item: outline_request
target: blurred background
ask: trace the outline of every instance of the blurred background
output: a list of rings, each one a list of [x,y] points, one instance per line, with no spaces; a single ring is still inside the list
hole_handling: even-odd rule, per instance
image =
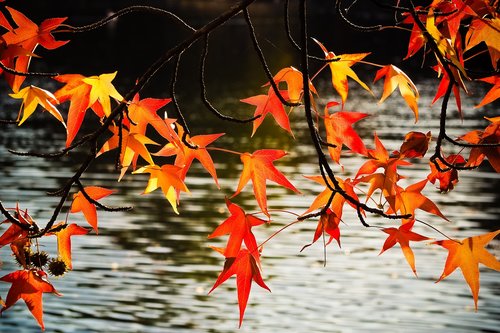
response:
[[[236,332],[239,318],[234,278],[207,295],[223,266],[223,258],[207,246],[224,246],[226,239],[207,240],[207,235],[228,216],[223,197],[233,195],[242,167],[237,157],[219,152],[212,152],[221,186],[219,191],[208,174],[196,161],[185,179],[192,195],[181,195],[180,215],[175,215],[159,190],[142,196],[148,176],[129,174],[118,184],[113,152],[97,159],[83,178],[84,184],[116,188],[118,192],[102,201],[112,206],[134,205],[133,212],[108,213],[99,211],[99,234],[72,238],[74,270],[63,278],[50,279],[63,296],[43,295],[46,332]],[[481,289],[477,314],[469,288],[458,270],[445,280],[435,284],[442,271],[447,253],[444,249],[422,243],[413,243],[419,278],[414,276],[398,246],[378,256],[387,235],[376,228],[363,228],[352,209],[346,207],[341,230],[341,250],[334,242],[327,247],[325,259],[321,240],[301,253],[302,246],[311,242],[318,220],[305,221],[280,233],[263,248],[263,278],[272,290],[271,294],[254,285],[240,332],[421,332],[495,332],[500,326],[500,285],[497,272],[481,268]],[[381,138],[389,152],[399,148],[405,134],[411,130],[437,133],[439,105],[430,106],[437,84],[433,71],[422,65],[421,55],[402,63],[409,33],[393,29],[371,34],[356,33],[333,17],[333,1],[310,1],[309,32],[335,54],[373,52],[366,60],[382,64],[394,63],[409,73],[420,88],[420,121],[415,125],[413,114],[396,92],[385,104],[377,105],[383,82],[371,84],[377,68],[359,64],[353,68],[374,91],[376,98],[351,83],[346,109],[371,114],[355,127],[369,148],[373,148],[373,132]],[[303,194],[299,196],[278,186],[268,184],[268,206],[301,214],[323,189],[302,176],[319,174],[300,107],[290,113],[295,140],[268,118],[251,139],[251,125],[236,126],[212,117],[199,100],[199,60],[202,44],[197,42],[182,58],[177,89],[179,101],[194,135],[225,132],[214,146],[249,152],[262,148],[285,149],[290,153],[275,164]],[[118,71],[114,84],[123,95],[156,58],[190,34],[170,19],[144,12],[125,16],[101,29],[79,35],[59,34],[56,38],[72,42],[55,51],[37,50],[42,59],[33,60],[32,70],[96,75]],[[83,155],[77,151],[60,160],[25,158],[9,154],[6,149],[53,151],[65,146],[64,128],[39,111],[20,127],[2,126],[0,133],[0,200],[12,208],[17,202],[41,223],[49,219],[58,200],[44,193],[61,187]],[[261,87],[267,81],[250,41],[244,19],[239,15],[211,35],[206,75],[208,98],[226,115],[251,116],[255,108],[238,100],[266,92]],[[420,212],[418,217],[456,239],[499,229],[500,177],[486,164],[478,170],[460,173],[460,181],[455,191],[442,196],[431,184],[424,193],[439,206],[452,223]],[[299,67],[298,55],[288,43],[283,26],[281,1],[258,1],[250,9],[261,45],[273,73],[286,66]],[[8,1],[4,3],[21,11],[38,24],[45,18],[70,16],[66,23],[77,26],[91,23],[138,1]],[[226,9],[234,1],[144,1],[139,4],[169,9],[197,29]],[[450,103],[449,135],[453,137],[486,125],[483,115],[493,115],[495,105],[473,110],[481,94],[463,100],[464,120],[458,118],[455,105]],[[0,317],[0,332],[35,332],[40,331],[22,301]],[[172,69],[168,64],[141,93],[141,97],[168,98]],[[295,219],[290,213],[274,212],[270,225],[253,229],[259,243]],[[352,19],[361,24],[393,22],[393,15],[370,7],[358,12],[352,11]],[[320,108],[339,97],[332,90],[327,70],[315,80]],[[20,103],[7,97],[8,89],[2,82],[0,118],[11,119],[17,115]],[[401,170],[411,183],[427,178],[427,161],[417,161]],[[348,154],[341,159],[345,169],[334,166],[340,177],[353,177],[364,159]],[[249,184],[233,201],[251,213],[258,210]],[[1,249],[2,275],[17,269],[7,249]],[[294,0],[290,11],[292,34],[298,38],[297,9]],[[60,84],[31,79],[26,81],[54,92]],[[439,239],[443,237],[420,223],[415,231]],[[388,227],[391,223],[370,215],[368,224]],[[54,252],[55,240],[43,240],[43,250]],[[71,214],[68,221],[86,225],[81,214]],[[488,249],[499,256],[500,244],[496,239]],[[0,294],[5,298],[9,285],[1,282]],[[321,57],[321,50],[311,43],[311,52]],[[311,62],[312,73],[322,66]],[[96,117],[86,116],[96,124]],[[164,110],[171,114],[170,104]]]

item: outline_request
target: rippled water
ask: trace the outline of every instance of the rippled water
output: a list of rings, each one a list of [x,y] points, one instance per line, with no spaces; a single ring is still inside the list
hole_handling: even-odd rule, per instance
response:
[[[118,186],[119,192],[105,201],[112,205],[134,204],[134,211],[122,213],[99,212],[100,234],[72,238],[74,270],[63,278],[51,280],[64,297],[44,296],[45,322],[48,332],[232,332],[237,329],[238,312],[234,279],[207,295],[222,266],[222,258],[209,249],[208,245],[223,246],[225,239],[207,241],[206,237],[227,215],[223,198],[234,191],[240,167],[236,160],[214,152],[222,188],[220,192],[196,163],[186,182],[193,194],[183,196],[179,215],[174,215],[160,193],[140,196],[148,178],[127,176]],[[438,284],[433,283],[442,272],[446,251],[420,243],[414,243],[419,279],[415,278],[397,247],[378,256],[385,237],[379,230],[363,228],[353,213],[345,213],[342,229],[342,250],[332,243],[327,249],[327,266],[323,265],[323,249],[320,241],[300,254],[301,247],[310,242],[316,225],[316,221],[304,222],[282,232],[265,246],[262,261],[265,279],[273,293],[253,287],[241,332],[294,332],[419,331],[424,329],[445,332],[496,331],[500,326],[500,286],[498,273],[487,269],[481,270],[481,286],[479,312],[475,313],[469,289],[458,272]],[[498,228],[500,176],[486,168],[471,172],[461,172],[459,187],[445,196],[429,189],[426,194],[441,207],[451,224],[433,216],[421,215],[423,219],[451,236],[458,238]],[[71,173],[71,158],[56,162],[15,157],[1,149],[0,190],[2,201],[11,206],[19,201],[40,221],[48,219],[56,199],[44,196],[44,191],[58,188]],[[303,129],[295,125],[297,141],[305,142],[297,147],[290,146],[290,155],[276,164],[305,195],[297,196],[279,187],[269,185],[269,206],[302,213],[320,189],[300,175],[318,173]],[[397,142],[410,128],[396,127],[401,118],[408,118],[408,127],[414,128],[408,111],[393,111],[401,109],[396,96],[395,102],[373,113],[372,121],[365,121],[361,132],[369,133],[375,129],[389,149],[398,149]],[[46,148],[46,143],[64,139],[55,131],[25,128],[2,130],[0,137],[1,147],[22,148],[34,144],[37,149]],[[25,332],[38,331],[24,304],[20,302],[1,317],[2,332]],[[97,165],[85,176],[84,183],[115,187],[116,174],[107,165]],[[270,227],[255,228],[256,240],[261,241],[294,219],[283,213],[274,213]],[[285,134],[267,131],[264,127],[255,140],[268,148],[290,144]],[[423,107],[418,129],[436,131],[435,111]],[[251,211],[256,210],[249,188],[235,200]],[[415,180],[423,179],[427,173],[417,165],[402,172]],[[6,249],[2,249],[3,273],[15,269]],[[343,159],[345,169],[352,173],[362,160],[347,157]],[[441,236],[418,224],[417,231],[437,238]],[[500,254],[499,241],[494,240],[490,252]],[[358,110],[372,102],[360,96]],[[381,225],[383,221],[371,216],[368,223]],[[5,296],[8,284],[0,284],[0,294]],[[83,222],[80,215],[71,215],[70,221]],[[230,145],[235,138],[228,138],[219,141]],[[463,126],[475,126],[473,120],[467,120]],[[49,242],[45,247],[52,251],[55,245]],[[243,142],[240,146],[247,150],[250,143]],[[450,132],[459,131],[458,124]]]
[[[292,332],[417,332],[425,330],[436,332],[491,332],[500,330],[500,275],[490,269],[481,269],[481,287],[478,313],[474,312],[472,296],[459,271],[437,284],[433,283],[441,274],[446,256],[445,249],[414,242],[419,278],[415,278],[398,247],[377,256],[387,235],[374,228],[364,229],[350,209],[345,208],[341,250],[333,242],[327,249],[327,264],[325,268],[321,241],[300,253],[300,248],[311,241],[317,221],[303,222],[283,231],[265,246],[262,259],[263,276],[272,293],[253,286],[242,329],[238,330],[238,309],[234,278],[207,295],[223,265],[222,257],[210,249],[209,245],[224,246],[225,239],[207,241],[207,235],[228,216],[223,199],[234,192],[241,167],[238,159],[213,151],[221,186],[220,192],[199,164],[194,163],[187,180],[191,195],[182,194],[181,215],[175,215],[159,191],[145,196],[140,196],[148,177],[128,176],[118,184],[111,164],[95,164],[85,175],[84,184],[119,188],[118,193],[104,200],[109,205],[134,205],[134,211],[114,213],[99,212],[99,234],[72,238],[74,270],[61,279],[52,278],[52,282],[64,296],[44,295],[44,319],[47,332]],[[24,158],[8,154],[4,148],[42,150],[54,147],[53,141],[63,146],[64,138],[58,129],[48,128],[42,122],[30,121],[21,128],[9,127],[0,131],[0,199],[9,207],[19,201],[40,222],[48,219],[58,199],[45,196],[45,192],[60,187],[73,170],[71,161],[80,157],[77,153],[60,161]],[[298,196],[280,187],[268,185],[269,207],[302,213],[322,188],[301,176],[318,174],[313,153],[303,126],[295,122],[293,126],[297,140],[293,141],[281,130],[273,127],[272,121],[266,121],[253,139],[240,139],[241,130],[250,135],[250,128],[224,128],[220,122],[207,122],[205,116],[193,115],[193,133],[229,132],[217,142],[242,151],[263,148],[286,148],[290,154],[276,164],[304,194]],[[455,191],[442,196],[430,186],[426,193],[452,222],[448,223],[437,217],[423,214],[419,216],[455,239],[499,229],[499,199],[500,177],[487,166],[476,171],[460,173],[460,182]],[[389,150],[398,149],[403,135],[410,130],[437,132],[438,107],[429,108],[431,92],[423,92],[421,120],[414,126],[412,115],[397,96],[378,108],[367,94],[353,89],[350,93],[350,109],[373,115],[357,127],[370,147],[372,134],[375,130]],[[21,300],[0,318],[0,332],[36,332],[40,330]],[[294,219],[285,213],[273,213],[272,224],[253,230],[259,243]],[[450,120],[450,135],[460,134],[467,128],[484,127],[485,122],[475,120],[470,113],[464,122]],[[402,168],[402,172],[414,181],[426,178],[427,170],[418,160],[414,166]],[[249,187],[234,200],[249,211],[257,210]],[[353,176],[362,161],[356,157],[344,157],[345,175]],[[1,249],[2,275],[16,269],[6,249]],[[233,100],[220,99],[215,102],[234,112],[238,104]],[[442,237],[423,225],[417,225],[416,230],[431,237]],[[500,240],[493,240],[488,250],[500,256]],[[383,226],[383,220],[370,216],[368,223]],[[70,216],[72,222],[85,223],[79,213]],[[0,294],[5,298],[9,285],[1,282]],[[45,250],[54,251],[55,242],[44,242]],[[301,110],[295,110],[291,119],[300,120]],[[464,109],[469,111],[473,104],[465,104]],[[240,112],[252,112],[246,107]]]

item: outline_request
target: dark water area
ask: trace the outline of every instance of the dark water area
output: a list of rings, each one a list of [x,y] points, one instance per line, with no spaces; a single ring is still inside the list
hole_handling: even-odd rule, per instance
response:
[[[302,246],[311,242],[318,221],[309,221],[289,227],[265,245],[262,259],[263,276],[272,293],[253,286],[242,328],[238,330],[238,309],[235,282],[233,278],[207,296],[223,265],[222,258],[208,246],[224,246],[225,239],[207,240],[207,235],[228,216],[223,198],[234,193],[241,170],[239,158],[212,151],[221,187],[220,191],[200,164],[194,163],[186,181],[192,194],[181,196],[180,215],[175,215],[159,190],[142,196],[148,178],[129,174],[119,183],[113,166],[114,156],[100,158],[84,175],[83,183],[118,189],[117,193],[104,200],[111,206],[134,205],[133,212],[106,213],[99,210],[99,234],[72,238],[74,270],[63,278],[50,280],[64,296],[43,295],[46,332],[82,333],[87,332],[153,333],[162,332],[389,332],[494,332],[500,329],[500,281],[498,272],[482,267],[479,311],[475,312],[470,290],[458,270],[446,279],[436,284],[446,258],[446,250],[421,243],[413,243],[419,279],[413,275],[398,246],[378,256],[387,235],[374,228],[363,228],[353,211],[347,207],[341,229],[342,249],[333,243],[328,246],[326,268],[321,241],[300,253]],[[295,139],[276,127],[273,120],[266,120],[252,139],[250,126],[233,126],[213,118],[199,101],[198,64],[201,45],[196,45],[183,56],[178,85],[179,102],[194,134],[226,132],[216,145],[244,152],[265,148],[288,150],[289,154],[275,164],[304,195],[298,195],[268,183],[268,203],[271,208],[303,213],[322,188],[302,176],[319,174],[300,108],[290,113]],[[124,94],[153,60],[188,34],[177,25],[159,17],[138,14],[127,17],[101,30],[71,37],[69,45],[45,55],[32,63],[35,69],[92,75],[117,71],[116,86]],[[62,186],[74,171],[74,163],[83,157],[78,151],[60,160],[25,158],[9,154],[5,149],[48,151],[64,145],[64,131],[44,113],[37,112],[20,128],[2,126],[0,133],[0,200],[10,207],[19,202],[39,221],[48,221],[58,200],[44,193]],[[214,104],[227,114],[249,116],[255,109],[238,101],[243,98],[262,93],[259,87],[267,80],[254,53],[242,18],[237,18],[212,35],[206,72],[208,93]],[[500,176],[487,165],[477,170],[460,173],[460,182],[454,191],[444,195],[429,185],[424,193],[437,204],[452,223],[424,213],[419,217],[448,235],[458,239],[499,229],[500,225]],[[370,114],[370,119],[359,123],[356,128],[370,149],[375,131],[390,151],[398,149],[404,134],[412,130],[437,133],[439,105],[431,106],[435,83],[423,79],[423,71],[415,81],[421,90],[420,119],[417,124],[401,97],[396,94],[379,106],[376,98],[350,84],[348,108]],[[282,5],[273,1],[262,1],[254,11],[256,30],[272,71],[298,63],[282,30],[275,29]],[[382,49],[397,54],[397,47],[390,47],[375,38],[367,38],[365,49],[356,47],[357,39],[326,19],[328,12],[318,5],[312,8],[311,29],[326,37],[319,38],[338,53],[364,52],[375,43]],[[128,2],[108,1],[97,6],[92,2],[70,2],[57,2],[57,17],[82,12],[70,21],[76,24],[92,22],[103,12],[115,11]],[[179,16],[191,18],[198,27],[211,15],[215,16],[227,2],[215,0],[213,8],[200,1],[152,1],[147,4],[180,11]],[[475,128],[484,128],[486,121],[480,117],[493,115],[497,105],[484,108],[479,117],[473,108],[478,99],[464,99],[465,120],[459,121],[454,105],[450,105],[449,136],[455,136]],[[40,332],[24,303],[20,301],[0,317],[0,332]],[[167,98],[172,66],[168,65],[141,93],[142,97]],[[275,212],[271,225],[253,230],[259,243],[293,220],[290,214]],[[426,161],[416,161],[401,171],[411,183],[427,177]],[[2,86],[0,118],[14,118],[20,105],[4,96],[9,92]],[[342,158],[345,170],[334,167],[341,177],[353,176],[364,160],[351,155]],[[320,91],[319,104],[338,99],[332,92],[326,75],[315,82]],[[249,185],[234,201],[250,212],[257,208]],[[0,249],[1,276],[16,269],[8,249]],[[443,237],[423,225],[416,225],[416,231],[437,239]],[[359,76],[374,77],[373,68],[358,66]],[[498,257],[500,253],[500,241],[495,239],[487,249]],[[55,252],[55,240],[44,241],[45,251]],[[81,214],[70,214],[71,222],[86,224]],[[387,226],[382,219],[371,216],[368,223]],[[5,298],[9,285],[0,282],[0,295]],[[371,85],[376,96],[380,96],[382,83]],[[32,16],[44,17],[43,9],[37,9]],[[54,91],[58,87],[53,84],[44,88]]]

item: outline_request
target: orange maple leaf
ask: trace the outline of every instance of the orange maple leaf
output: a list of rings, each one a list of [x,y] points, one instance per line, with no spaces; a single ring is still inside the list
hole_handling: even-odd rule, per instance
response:
[[[315,210],[325,207],[333,193],[330,189],[326,184],[324,178],[320,175],[318,176],[303,176],[324,186],[325,186],[325,190],[322,191],[315,199],[310,206],[302,215],[305,215]],[[338,218],[341,218],[342,214],[343,207],[346,200],[341,194],[335,193],[329,208],[331,208]],[[354,184],[350,178],[343,179],[336,177],[337,183],[338,181],[340,187],[350,196],[358,201],[358,197],[354,190]],[[348,201],[347,202],[355,209],[357,209],[355,205]]]
[[[271,114],[280,127],[284,129],[293,135],[290,125],[289,119],[287,114],[283,105],[276,94],[275,95],[274,88],[270,87],[267,95],[258,95],[243,99],[240,101],[242,102],[256,106],[256,109],[253,116],[261,116],[253,121],[253,128],[251,136],[253,136],[257,130],[264,120],[267,114]],[[280,93],[285,99],[288,99],[288,94],[286,90],[281,90]]]
[[[73,201],[69,212],[73,213],[82,212],[89,225],[98,233],[98,226],[97,213],[95,205],[88,200],[81,191],[80,191],[73,195]],[[89,197],[94,200],[97,201],[105,197],[110,195],[116,191],[110,190],[102,187],[94,186],[89,186],[84,188]]]
[[[401,244],[400,245],[406,260],[410,266],[415,275],[417,275],[415,265],[415,260],[413,252],[409,244],[410,241],[419,241],[428,240],[429,238],[421,235],[410,230],[413,228],[415,220],[412,220],[411,222],[403,224],[398,228],[385,228],[381,230],[389,235],[384,243],[384,244],[379,255],[391,248],[397,243]]]
[[[500,172],[500,148],[498,145],[500,142],[500,116],[492,118],[486,118],[490,123],[484,131],[474,130],[458,138],[472,144],[495,144],[498,146],[486,147],[475,147],[471,149],[468,161],[467,160],[466,166],[478,166],[481,164],[485,157],[487,157],[489,162],[496,172]]]
[[[128,131],[126,128],[122,128],[121,135],[118,126],[111,125],[109,129],[113,132],[113,136],[104,143],[97,155],[98,156],[104,153],[119,147],[121,148],[119,159],[121,169],[118,181],[122,179],[130,166],[135,170],[138,158],[140,156],[151,165],[155,164],[148,149],[147,149],[146,145],[159,145],[157,143],[141,133],[136,133]]]
[[[246,249],[241,249],[238,253],[236,257],[232,257],[226,258],[223,270],[219,275],[214,285],[209,292],[209,294],[216,288],[230,278],[231,276],[236,275],[236,280],[238,296],[239,310],[240,314],[239,325],[241,327],[252,284],[252,280],[256,282],[259,286],[269,291],[271,290],[269,288],[262,279],[260,267],[259,253],[255,254],[250,252]],[[213,248],[218,252],[222,254],[225,252],[224,249]]]
[[[415,115],[415,122],[418,122],[418,105],[419,93],[417,88],[408,76],[399,68],[393,65],[388,65],[377,71],[374,81],[375,82],[385,76],[384,83],[383,93],[379,103],[384,102],[386,98],[390,96],[394,90],[398,87],[402,96]]]
[[[34,317],[37,321],[42,330],[44,330],[42,295],[44,293],[53,293],[59,296],[61,296],[53,286],[47,279],[46,273],[42,271],[24,270],[19,270],[1,277],[0,281],[12,283],[6,298],[4,307],[0,310],[0,314],[16,303],[19,299],[23,299]]]
[[[124,124],[130,128],[130,132],[139,133],[143,135],[146,135],[147,126],[150,125],[163,137],[169,141],[178,144],[180,143],[180,138],[172,127],[172,125],[175,121],[174,119],[164,118],[160,117],[157,113],[157,111],[166,105],[171,102],[171,98],[164,99],[148,98],[140,99],[139,94],[136,94],[128,106],[128,117],[124,117]]]
[[[55,233],[57,237],[57,241],[58,257],[63,260],[69,270],[72,270],[71,251],[71,237],[77,235],[85,235],[90,231],[87,229],[82,227],[75,224],[69,224],[61,230]],[[65,225],[65,222],[61,223]]]
[[[359,78],[355,72],[351,68],[354,64],[360,61],[371,53],[345,54],[337,56],[332,52],[328,51],[320,41],[313,39],[320,47],[323,51],[327,60],[333,60],[329,64],[332,76],[332,84],[334,88],[339,94],[341,96],[342,104],[342,108],[343,110],[348,94],[348,82],[347,77],[349,77],[356,81],[359,85],[372,94],[373,94],[369,87],[362,81]]]
[[[328,150],[333,161],[340,164],[340,155],[342,150],[342,146],[345,145],[354,152],[366,156],[367,150],[363,142],[352,126],[356,122],[363,119],[368,116],[368,114],[357,112],[342,111],[329,114],[328,109],[330,107],[339,104],[335,102],[329,102],[325,108],[324,122],[325,124],[327,138],[327,142],[336,146],[336,147],[329,146]]]
[[[13,48],[13,52],[6,51],[7,54],[11,53],[10,56],[2,61],[6,66],[21,72],[26,72],[35,49],[39,45],[47,49],[51,50],[64,45],[69,41],[57,41],[51,33],[68,18],[53,18],[44,20],[39,26],[33,22],[20,12],[10,7],[6,7],[17,26],[14,30],[10,24],[5,24],[6,20],[2,20],[1,25],[10,30],[1,36],[8,50]],[[5,72],[6,80],[15,93],[17,92],[27,76],[15,75]]]
[[[381,189],[383,195],[387,198],[396,193],[397,182],[401,177],[397,171],[397,167],[410,165],[412,164],[400,158],[400,156],[391,157],[386,149],[376,134],[374,135],[375,145],[375,149],[368,150],[368,155],[371,159],[363,164],[358,171],[355,178],[357,182],[370,182],[371,186],[367,194],[367,201],[376,189]],[[375,171],[380,168],[384,168],[384,173],[375,173]],[[369,175],[361,178],[357,178],[361,175]]]
[[[291,103],[299,103],[303,92],[303,77],[301,72],[294,67],[290,66],[282,69],[272,78],[278,84],[281,82],[285,81],[287,85],[287,93],[288,98]],[[309,82],[310,90],[313,93],[318,94],[315,88],[312,84],[312,82]],[[270,84],[268,83],[266,86]]]
[[[182,168],[180,175],[183,180],[185,179],[188,171],[194,159],[197,159],[213,178],[218,188],[220,188],[215,167],[212,159],[206,147],[220,137],[226,133],[216,133],[218,134],[199,135],[191,137],[187,135],[186,140],[197,147],[196,150],[187,146],[181,141],[177,144],[171,143],[166,144],[162,149],[153,155],[158,156],[170,156],[177,155],[174,164]],[[178,126],[179,136],[182,137],[184,132],[181,126]]]
[[[66,125],[63,118],[57,109],[54,104],[58,104],[59,103],[56,97],[50,92],[46,90],[30,85],[13,94],[9,94],[12,98],[19,99],[23,100],[17,119],[19,127],[28,118],[32,115],[38,105],[40,105],[66,127]],[[21,114],[23,115],[21,119]]]
[[[241,160],[243,164],[243,169],[236,192],[231,196],[234,197],[239,194],[250,179],[253,186],[253,191],[258,204],[264,214],[270,217],[267,207],[266,186],[266,180],[270,180],[295,192],[300,193],[273,164],[274,161],[286,155],[286,151],[278,150],[265,149],[256,151],[252,154],[248,153],[244,153],[240,155]]]
[[[174,165],[165,164],[161,167],[157,165],[150,165],[142,167],[133,172],[133,174],[144,173],[150,173],[150,177],[147,185],[143,193],[144,194],[150,193],[160,187],[165,197],[171,205],[175,213],[179,214],[177,207],[177,190],[190,193],[180,176],[181,168]]]
[[[488,243],[500,233],[500,230],[467,238],[460,241],[456,240],[440,240],[432,243],[442,246],[449,251],[443,272],[437,282],[441,281],[455,271],[456,268],[460,268],[465,279],[471,290],[475,305],[476,311],[480,284],[479,279],[479,263],[495,270],[500,271],[500,262],[490,253],[484,248]]]
[[[66,146],[70,145],[80,128],[87,111],[90,107],[99,118],[110,115],[111,111],[111,106],[110,97],[122,102],[123,98],[114,87],[111,82],[116,77],[116,72],[108,74],[102,74],[98,76],[85,77],[79,74],[73,74],[59,75],[53,79],[66,84],[62,88],[55,92],[54,94],[60,103],[70,100],[67,123],[68,129],[68,134]]]
[[[490,103],[494,101],[499,98],[500,98],[500,76],[496,75],[480,79],[480,81],[483,81],[488,83],[493,84],[493,87],[488,91],[479,104],[474,107],[478,108]]]
[[[497,14],[494,18],[480,17],[473,19],[470,25],[465,38],[466,42],[465,50],[469,50],[483,41],[485,43],[489,52],[491,61],[493,68],[498,69],[498,62],[500,59],[500,38],[499,34],[500,28],[500,18]]]
[[[461,60],[461,56],[457,50],[452,43],[452,41],[444,36],[443,35],[436,25],[435,18],[434,10],[432,7],[428,12],[426,23],[426,29],[429,34],[434,40],[441,55],[452,63],[453,65],[458,71],[453,73],[456,81],[458,82],[462,81],[460,77],[460,73],[467,78],[467,75]],[[436,59],[440,62],[439,58]]]
[[[426,197],[421,192],[425,187],[429,179],[425,179],[414,184],[410,185],[405,189],[398,186],[395,187],[396,193],[387,197],[390,207],[387,213],[395,213],[399,211],[402,215],[411,214],[413,218],[403,220],[403,223],[409,223],[415,218],[415,210],[419,209],[438,216],[448,221],[449,221],[442,213],[433,201]]]
[[[239,206],[231,202],[226,197],[226,205],[231,214],[231,216],[222,222],[208,237],[209,239],[229,234],[229,238],[223,254],[226,258],[231,257],[236,257],[240,250],[243,241],[250,253],[257,252],[257,245],[255,237],[250,228],[266,223],[266,221],[258,218],[250,214],[246,214],[244,210]]]

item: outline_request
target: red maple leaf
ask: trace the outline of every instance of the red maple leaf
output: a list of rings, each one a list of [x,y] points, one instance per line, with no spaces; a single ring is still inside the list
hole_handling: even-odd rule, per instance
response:
[[[447,192],[453,190],[455,185],[458,183],[458,171],[455,169],[449,168],[443,164],[440,160],[436,160],[441,169],[447,171],[439,171],[433,162],[429,162],[430,167],[431,171],[427,178],[431,183],[435,184],[436,180],[439,180],[439,190],[442,192]],[[466,162],[464,158],[460,155],[453,154],[446,157],[446,161],[451,164],[456,165],[464,165]]]
[[[26,270],[18,270],[2,277],[0,281],[8,282],[12,283],[6,298],[4,307],[0,310],[0,314],[16,303],[19,299],[23,299],[34,317],[36,319],[42,330],[44,330],[42,296],[43,293],[53,293],[59,296],[61,296],[47,279],[46,273],[42,271]]]
[[[265,223],[265,221],[245,212],[241,207],[231,202],[226,197],[226,204],[231,214],[231,216],[220,224],[207,238],[213,238],[228,234],[229,234],[229,238],[223,254],[226,258],[231,257],[236,257],[240,249],[243,241],[250,252],[257,252],[257,245],[255,237],[252,232],[251,228]]]
[[[318,224],[313,237],[313,241],[309,244],[305,245],[301,250],[301,252],[306,248],[310,246],[316,242],[325,232],[330,236],[328,241],[324,245],[325,247],[331,243],[334,238],[340,247],[340,230],[339,225],[341,221],[341,216],[339,216],[329,207],[325,212],[321,214]],[[342,213],[342,210],[339,211]]]
[[[252,284],[252,280],[256,282],[259,286],[270,291],[270,290],[263,280],[261,274],[259,257],[259,253],[252,253],[245,249],[241,249],[235,257],[226,258],[223,270],[219,275],[214,285],[209,292],[209,294],[216,288],[230,278],[231,276],[236,275],[236,280],[238,296],[238,300],[240,313],[239,326],[241,327]],[[225,249],[221,249],[213,248],[220,253],[225,253]]]
[[[411,222],[403,224],[398,228],[385,228],[381,230],[389,235],[387,238],[379,255],[391,248],[397,243],[399,243],[406,259],[411,268],[415,275],[417,275],[415,265],[415,260],[413,252],[409,244],[410,241],[421,241],[429,239],[429,238],[416,233],[410,230],[414,227],[413,226],[415,221],[413,219]]]
[[[267,114],[271,114],[274,118],[280,127],[284,129],[293,135],[292,131],[291,131],[289,119],[284,107],[277,95],[275,94],[274,89],[270,87],[267,95],[258,95],[243,99],[240,101],[242,102],[256,106],[256,109],[253,116],[261,116],[253,121],[253,128],[251,136],[253,136],[258,128],[264,120]],[[288,92],[281,89],[280,94],[286,99],[284,100],[288,99]]]

